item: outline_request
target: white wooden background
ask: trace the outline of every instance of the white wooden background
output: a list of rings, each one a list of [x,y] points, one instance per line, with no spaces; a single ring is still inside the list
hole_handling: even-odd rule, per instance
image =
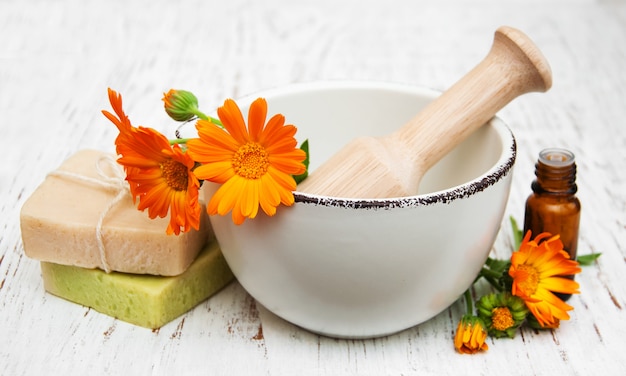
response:
[[[0,136],[4,140],[0,151],[0,375],[85,374],[337,375],[342,374],[383,375],[437,374],[612,375],[625,374],[626,322],[626,172],[626,2],[581,0],[348,1],[328,0],[304,1],[279,0],[179,1],[0,0]],[[529,193],[537,153],[544,147],[563,146],[576,152],[579,170],[579,196],[584,205],[579,253],[603,252],[603,256],[579,276],[582,294],[569,300],[575,308],[571,319],[554,332],[521,331],[513,340],[489,340],[490,351],[472,356],[455,354],[451,339],[464,306],[459,302],[432,320],[393,336],[369,340],[336,340],[311,334],[279,319],[259,305],[236,282],[195,309],[156,331],[136,327],[44,293],[38,263],[23,256],[18,217],[22,204],[41,181],[67,157],[83,147],[112,151],[116,131],[99,112],[107,106],[106,87],[121,91],[132,120],[166,131],[160,97],[170,87],[192,90],[199,96],[202,107],[210,112],[224,100],[292,82],[338,79],[392,81],[445,89],[486,55],[494,30],[502,24],[525,30],[544,52],[554,71],[554,88],[547,94],[530,94],[516,100],[500,113],[517,134],[519,152],[507,214],[522,220],[524,200]],[[511,235],[506,217],[492,255],[509,257]]]

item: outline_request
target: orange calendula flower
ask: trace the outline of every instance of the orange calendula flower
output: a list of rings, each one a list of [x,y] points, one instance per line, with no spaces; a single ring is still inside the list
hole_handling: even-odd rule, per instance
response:
[[[512,289],[512,294],[523,299],[527,307],[542,327],[551,327],[558,326],[558,321],[570,319],[567,311],[574,309],[554,294],[554,292],[566,294],[578,293],[579,286],[577,282],[560,276],[578,274],[581,270],[576,261],[570,259],[568,253],[563,250],[563,245],[558,235],[553,236],[548,233],[543,233],[530,240],[531,232],[527,231],[518,251],[512,254],[509,275],[513,278]]]
[[[171,146],[165,136],[153,129],[144,127],[133,127],[122,108],[122,99],[120,95],[109,88],[109,99],[115,115],[106,111],[102,111],[105,116],[116,125],[120,132],[115,141],[117,153],[122,156],[117,160],[125,169],[133,200],[139,199],[138,210],[148,209],[149,218],[170,216],[170,220],[166,233],[179,235],[181,230],[187,233],[191,228],[199,229],[200,215],[201,211],[198,199],[199,187],[199,182],[192,172],[195,162],[177,145]]]
[[[277,206],[281,204],[289,206],[294,203],[293,192],[296,188],[296,183],[292,175],[302,174],[306,169],[303,163],[307,154],[297,147],[297,142],[295,138],[296,127],[292,125],[285,125],[285,118],[282,114],[274,115],[266,124],[267,102],[261,97],[252,103],[249,110],[247,128],[241,111],[233,100],[226,100],[223,106],[218,109],[218,115],[224,127],[220,128],[210,121],[198,120],[196,127],[200,138],[188,140],[188,152],[192,158],[202,164],[193,171],[197,178],[221,184],[207,205],[207,213],[225,215],[232,210],[232,218],[235,224],[242,224],[246,218],[255,218],[260,207],[268,216],[275,215]]]
[[[484,324],[480,318],[470,315],[465,315],[460,321],[458,325],[454,340],[454,345],[457,351],[464,354],[474,354],[481,350],[485,351],[488,350],[488,346],[485,342],[488,334]]]

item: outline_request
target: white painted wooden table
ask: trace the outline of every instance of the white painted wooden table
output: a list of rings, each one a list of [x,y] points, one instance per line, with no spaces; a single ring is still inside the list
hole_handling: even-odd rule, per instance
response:
[[[390,375],[464,374],[611,375],[626,374],[626,280],[626,1],[543,0],[530,1],[333,1],[143,1],[0,1],[0,135],[3,139],[0,168],[0,375],[87,374],[337,375],[341,374]],[[486,55],[495,28],[505,24],[524,30],[543,50],[554,70],[554,87],[549,93],[522,96],[499,113],[516,132],[519,152],[507,214],[522,220],[524,200],[529,193],[537,153],[544,147],[563,146],[577,153],[579,196],[584,205],[579,253],[603,252],[602,257],[579,276],[582,294],[572,298],[573,316],[556,331],[540,332],[524,329],[512,340],[489,340],[490,351],[472,356],[456,354],[451,339],[464,307],[460,301],[428,322],[392,336],[369,340],[337,340],[313,335],[278,318],[259,305],[236,282],[180,318],[156,331],[136,327],[44,293],[38,262],[24,257],[19,228],[19,209],[46,174],[79,149],[91,147],[111,152],[116,131],[99,112],[108,107],[105,88],[112,87],[124,94],[130,116],[158,129],[163,123],[161,93],[172,87],[191,90],[199,96],[202,107],[210,111],[226,99],[293,82],[338,79],[391,81],[445,89]],[[510,231],[506,217],[492,255],[504,258],[510,256]]]

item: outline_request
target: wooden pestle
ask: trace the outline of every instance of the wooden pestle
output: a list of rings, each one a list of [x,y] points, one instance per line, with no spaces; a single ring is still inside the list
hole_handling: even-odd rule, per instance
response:
[[[363,137],[353,140],[313,172],[298,187],[298,192],[345,198],[383,198],[408,196],[417,194],[420,181],[425,172],[473,132],[491,119],[496,113],[517,96],[530,92],[545,92],[551,87],[552,79],[550,66],[541,52],[525,34],[513,28],[502,26],[496,31],[493,44],[487,56],[475,67],[455,84],[432,102],[400,129],[384,137]]]

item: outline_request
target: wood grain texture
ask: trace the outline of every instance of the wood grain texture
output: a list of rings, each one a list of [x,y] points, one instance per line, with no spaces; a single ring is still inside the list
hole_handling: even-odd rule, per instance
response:
[[[294,2],[285,0],[251,1],[77,1],[0,0],[0,133],[4,140],[0,168],[0,375],[77,374],[196,374],[327,375],[348,374],[371,375],[521,374],[528,375],[618,375],[626,373],[623,351],[625,345],[626,273],[626,88],[626,5],[624,1],[560,0],[533,1],[447,0],[442,2],[327,0]],[[400,82],[444,90],[485,55],[494,29],[508,24],[526,32],[541,48],[553,68],[554,87],[546,94],[522,96],[499,113],[516,133],[518,156],[506,217],[512,215],[521,221],[538,151],[553,146],[570,148],[577,156],[579,196],[583,206],[579,253],[603,252],[602,257],[578,276],[582,294],[568,301],[576,308],[557,331],[540,332],[524,329],[512,340],[489,340],[490,351],[473,356],[455,354],[451,339],[464,307],[461,301],[426,323],[392,336],[369,340],[338,340],[317,336],[289,324],[255,303],[237,282],[156,332],[136,327],[44,293],[38,263],[23,256],[18,210],[44,177],[70,155],[83,147],[112,152],[115,130],[99,112],[107,106],[106,87],[122,92],[131,121],[173,134],[159,98],[171,87],[194,91],[208,112],[228,97],[233,98],[293,82],[346,79]],[[511,251],[511,234],[505,217],[492,256],[507,258]],[[473,292],[477,297],[487,286],[478,285]]]

